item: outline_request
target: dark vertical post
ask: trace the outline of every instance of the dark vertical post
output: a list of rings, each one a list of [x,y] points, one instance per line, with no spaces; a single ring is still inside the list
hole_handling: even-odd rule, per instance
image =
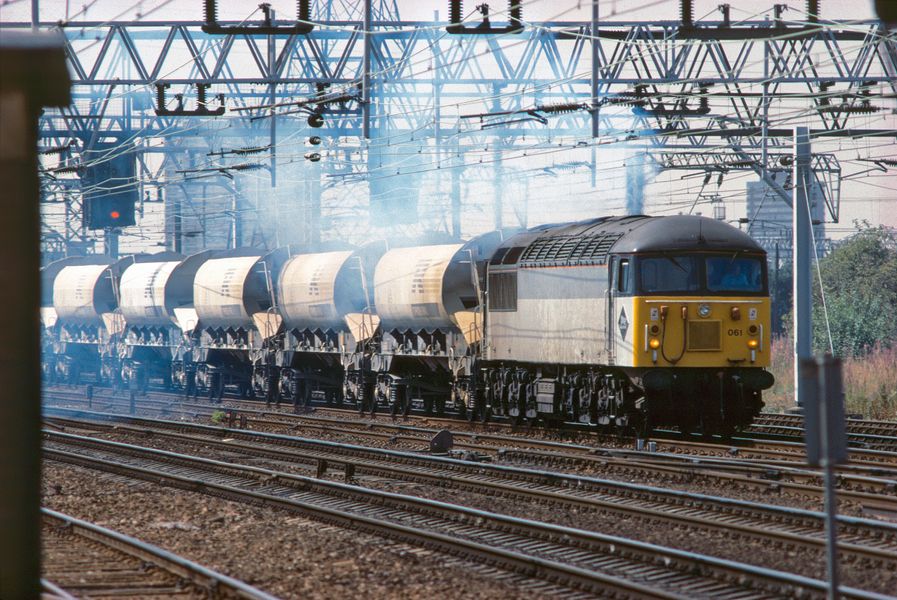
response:
[[[40,260],[39,191],[36,148],[38,111],[45,105],[61,106],[68,105],[70,80],[65,62],[62,37],[54,34],[27,33],[6,30],[0,38],[0,177],[4,187],[4,218],[0,220],[0,289],[17,291],[7,295],[0,317],[0,331],[4,337],[0,346],[0,387],[9,401],[0,402],[0,548],[0,598],[38,598],[40,593],[40,415],[39,272]]]
[[[827,541],[827,569],[829,581],[828,600],[836,600],[839,596],[840,576],[838,566],[837,531],[837,499],[836,495],[834,467],[848,461],[845,427],[845,417],[843,403],[843,390],[840,359],[827,354],[820,360],[821,370],[819,380],[823,408],[821,429],[824,433],[825,449],[822,463],[824,468],[825,502]]]
[[[112,228],[106,228],[104,231],[104,253],[111,258],[117,259],[119,255],[119,230]]]
[[[843,399],[843,390],[840,360],[827,354],[819,359],[804,359],[801,372],[805,385],[805,435],[807,463],[812,466],[822,466],[824,474],[826,529],[827,569],[829,582],[828,599],[833,600],[839,597],[839,581],[837,535],[837,505],[834,466],[848,462]]]

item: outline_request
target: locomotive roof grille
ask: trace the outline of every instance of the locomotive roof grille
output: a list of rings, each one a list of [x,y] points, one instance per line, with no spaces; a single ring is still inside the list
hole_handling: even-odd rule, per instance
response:
[[[521,257],[519,266],[562,266],[601,265],[606,264],[609,252],[614,243],[622,237],[623,233],[600,233],[587,236],[577,235],[568,235],[539,238],[527,247]]]

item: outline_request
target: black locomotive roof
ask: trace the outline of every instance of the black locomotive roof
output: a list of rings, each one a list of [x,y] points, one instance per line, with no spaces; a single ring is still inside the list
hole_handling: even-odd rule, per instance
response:
[[[640,215],[619,217],[604,217],[573,223],[541,225],[509,238],[498,248],[490,261],[491,265],[506,265],[535,266],[605,264],[610,253],[627,253],[699,251],[734,251],[763,252],[762,248],[750,236],[738,229],[718,220],[692,215],[653,217]]]
[[[634,227],[613,246],[614,253],[629,253],[691,250],[696,251],[733,251],[764,252],[763,248],[745,232],[722,221],[705,217],[689,215],[678,215],[646,219]]]

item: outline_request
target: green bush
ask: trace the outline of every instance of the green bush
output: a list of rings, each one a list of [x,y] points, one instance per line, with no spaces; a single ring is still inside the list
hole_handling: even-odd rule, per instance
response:
[[[897,289],[897,232],[883,227],[872,228],[864,224],[855,235],[840,244],[827,256],[820,260],[819,267],[824,287],[833,347],[838,356],[861,356],[878,344],[889,347],[897,340]],[[814,276],[814,345],[818,351],[828,351],[828,335],[818,278]]]

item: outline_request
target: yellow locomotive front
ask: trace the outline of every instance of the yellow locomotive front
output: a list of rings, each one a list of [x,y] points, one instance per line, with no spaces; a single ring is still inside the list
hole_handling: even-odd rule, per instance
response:
[[[740,249],[723,252],[689,252],[680,250],[635,255],[618,258],[617,293],[614,303],[614,314],[631,315],[632,336],[619,335],[615,345],[617,365],[631,368],[630,374],[644,391],[649,413],[657,422],[674,423],[687,430],[697,429],[724,432],[740,425],[747,425],[762,408],[760,392],[773,384],[773,378],[764,368],[769,366],[770,311],[765,254]]]

